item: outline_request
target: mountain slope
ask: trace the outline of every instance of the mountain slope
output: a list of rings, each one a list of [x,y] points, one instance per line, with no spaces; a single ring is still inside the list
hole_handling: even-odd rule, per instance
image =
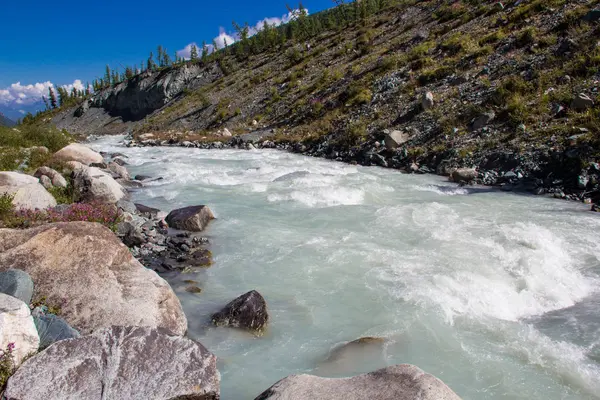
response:
[[[366,164],[439,171],[458,166],[476,166],[496,173],[483,177],[487,184],[501,182],[506,171],[543,180],[568,180],[567,188],[577,189],[579,176],[600,156],[600,121],[595,100],[600,71],[598,14],[591,11],[599,1],[534,0],[526,1],[401,1],[371,17],[355,21],[300,42],[287,41],[275,51],[267,51],[245,58],[221,52],[218,60],[207,63],[197,62],[143,74],[97,94],[80,109],[64,110],[53,118],[58,126],[79,133],[152,133],[155,138],[175,141],[218,140],[217,133],[226,127],[235,134],[256,130],[272,132],[273,140],[283,143],[301,143],[300,149],[307,153]],[[401,131],[402,143],[398,150],[379,148],[386,129]]]
[[[2,126],[11,127],[15,125],[15,122],[6,117],[1,113],[0,114],[0,126]]]

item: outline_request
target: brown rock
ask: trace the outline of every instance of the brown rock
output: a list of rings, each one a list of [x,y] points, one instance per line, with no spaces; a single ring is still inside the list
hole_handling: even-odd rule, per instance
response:
[[[169,226],[176,229],[198,232],[203,231],[211,220],[215,218],[212,212],[207,206],[200,205],[198,206],[191,206],[171,211],[166,218],[166,221]]]

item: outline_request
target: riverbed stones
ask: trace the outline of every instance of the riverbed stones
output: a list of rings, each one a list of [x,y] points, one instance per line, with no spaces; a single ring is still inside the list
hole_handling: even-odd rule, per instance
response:
[[[181,336],[187,331],[187,321],[178,299],[168,283],[154,272],[141,265],[132,255],[128,248],[107,228],[99,224],[83,222],[49,224],[25,230],[0,229],[0,271],[12,268],[20,269],[28,273],[34,281],[36,297],[44,298],[47,305],[61,308],[61,317],[84,335],[112,325],[131,325],[163,328]]]
[[[438,378],[426,373],[416,366],[405,364],[387,367],[370,373],[348,378],[325,378],[309,375],[293,375],[281,380],[258,396],[255,400],[303,400],[308,399],[331,400],[362,400],[366,399],[373,400],[461,400],[458,396]]]
[[[207,206],[201,205],[196,206],[191,206],[174,210],[170,212],[166,218],[166,222],[170,227],[181,230],[185,230],[195,232],[200,232],[204,230],[208,224],[214,217],[212,211]]]
[[[75,191],[76,200],[79,202],[100,202],[113,204],[126,197],[126,193],[124,189],[112,176],[96,167],[84,167],[74,170],[73,175],[73,183]]]
[[[8,270],[0,272],[0,292],[16,298],[27,304],[31,303],[34,287],[33,281],[29,275],[24,271],[16,269],[8,269]]]
[[[5,393],[7,400],[58,400],[69,399],[88,400],[111,399],[146,400],[189,399],[218,400],[220,396],[220,375],[217,369],[215,356],[199,343],[184,337],[174,336],[163,330],[144,327],[128,327],[116,326],[101,330],[90,336],[58,342],[26,361],[18,371],[9,379]]]
[[[212,315],[212,322],[217,326],[226,326],[245,329],[253,332],[259,334],[263,332],[268,322],[269,318],[266,301],[259,292],[253,290],[240,296],[229,303],[220,311]]]
[[[477,178],[478,174],[477,170],[472,168],[460,168],[453,171],[451,176],[453,181],[459,183],[463,182],[467,183],[471,182]]]
[[[410,134],[397,130],[391,131],[385,131],[385,136],[384,140],[387,150],[393,150],[397,148],[410,140]]]
[[[53,156],[53,160],[56,161],[68,162],[69,161],[76,161],[81,163],[85,165],[89,165],[93,163],[101,163],[104,161],[102,155],[94,151],[88,147],[84,145],[77,143],[73,143],[63,148],[57,152]]]
[[[0,350],[5,351],[8,349],[9,345],[13,346],[12,353],[15,365],[20,365],[23,359],[30,354],[36,352],[39,346],[39,337],[32,317],[28,305],[16,298],[0,292]]]

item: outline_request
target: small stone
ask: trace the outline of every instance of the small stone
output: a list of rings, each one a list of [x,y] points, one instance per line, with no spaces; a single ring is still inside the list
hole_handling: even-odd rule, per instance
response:
[[[594,101],[585,94],[581,93],[575,97],[571,104],[571,108],[577,111],[583,111],[594,106]]]
[[[40,182],[44,188],[49,189],[53,187],[51,179],[47,176],[44,175],[39,178]]]
[[[428,110],[434,107],[434,98],[432,92],[427,91],[423,96],[422,101],[421,99],[421,104],[424,110]]]
[[[240,296],[229,303],[218,313],[213,314],[212,319],[213,323],[217,326],[228,326],[238,328],[243,328],[260,334],[267,325],[269,318],[266,301],[258,292],[253,290]]]
[[[196,286],[189,286],[185,288],[186,292],[198,294],[202,292],[202,289]]]
[[[398,130],[392,131],[387,131],[384,141],[387,149],[392,150],[397,149],[397,148],[410,140],[410,135]]]
[[[474,119],[471,123],[471,129],[472,131],[476,131],[481,129],[488,125],[495,117],[495,113],[493,112],[486,112]]]

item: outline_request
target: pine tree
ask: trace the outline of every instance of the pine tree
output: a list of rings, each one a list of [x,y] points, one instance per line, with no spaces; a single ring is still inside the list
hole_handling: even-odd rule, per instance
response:
[[[202,53],[201,58],[204,63],[206,63],[208,56],[208,48],[206,44],[207,43],[203,41],[202,44]]]
[[[51,106],[53,109],[57,108],[57,101],[56,96],[54,92],[52,87],[49,87],[49,97]]]
[[[152,71],[154,70],[156,65],[153,59],[153,54],[151,51],[148,59],[147,62],[147,70]]]
[[[110,86],[111,80],[111,71],[109,65],[106,65],[106,69],[105,73],[104,82],[106,86]]]
[[[198,58],[198,54],[197,49],[195,44],[192,44],[190,51],[190,58],[193,62],[194,61]]]
[[[85,97],[87,97],[91,94],[90,91],[90,86],[89,82],[86,82],[85,90],[85,94],[84,92]]]
[[[45,105],[45,109],[46,111],[50,109],[50,104],[49,106],[48,99],[44,96],[42,96],[42,99]]]
[[[126,67],[125,72],[125,78],[128,79],[132,78],[134,76],[134,72],[133,72],[132,68],[128,67]]]
[[[67,101],[68,95],[67,91],[62,87],[58,87],[57,89],[59,97],[59,105],[62,107],[66,102]]]

